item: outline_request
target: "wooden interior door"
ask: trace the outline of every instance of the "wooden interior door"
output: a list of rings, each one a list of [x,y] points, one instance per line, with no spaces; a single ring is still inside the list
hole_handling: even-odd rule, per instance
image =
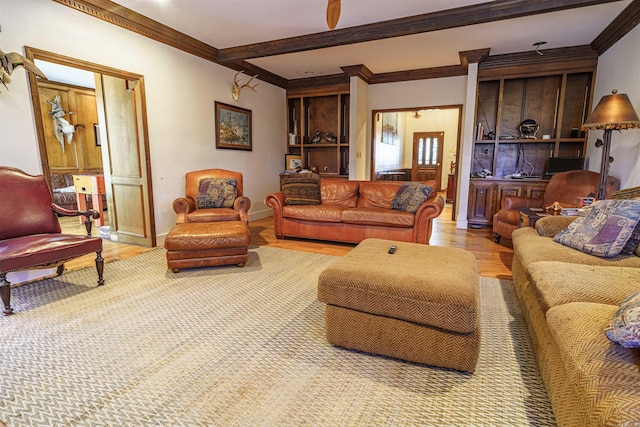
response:
[[[444,137],[444,132],[415,132],[413,136],[412,181],[418,181],[435,180],[441,189],[442,161]]]
[[[111,235],[116,236],[119,242],[139,244],[145,246],[156,246],[153,222],[149,220],[153,215],[149,175],[150,171],[145,160],[148,156],[148,146],[144,122],[144,99],[142,80],[129,80],[102,74],[96,74],[96,96],[101,125],[100,132],[104,165],[104,173],[110,219],[109,223]]]
[[[37,81],[41,118],[49,168],[52,171],[76,173],[102,173],[102,160],[101,149],[96,143],[94,129],[94,125],[98,120],[94,90],[60,83]],[[76,128],[71,141],[64,139],[62,144],[56,139],[51,112],[52,107],[50,103],[56,96],[60,96],[60,104],[66,113],[64,118]]]

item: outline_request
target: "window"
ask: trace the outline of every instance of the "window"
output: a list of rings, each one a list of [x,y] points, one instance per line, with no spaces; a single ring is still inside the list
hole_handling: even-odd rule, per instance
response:
[[[419,138],[418,155],[418,166],[437,166],[438,150],[438,146],[439,142],[438,137],[427,137],[423,138]]]

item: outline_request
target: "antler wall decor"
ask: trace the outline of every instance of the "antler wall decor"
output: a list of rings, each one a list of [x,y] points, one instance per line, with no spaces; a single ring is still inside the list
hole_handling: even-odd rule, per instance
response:
[[[8,85],[11,81],[10,76],[14,70],[20,67],[24,67],[26,71],[30,72],[42,78],[47,79],[43,72],[37,68],[33,62],[16,52],[5,53],[0,49],[0,82],[8,91]]]
[[[237,101],[239,98],[240,93],[243,88],[248,87],[256,92],[255,88],[259,83],[254,84],[253,86],[249,85],[250,82],[258,76],[257,74],[252,77],[244,84],[240,84],[237,79],[239,74],[245,73],[243,71],[239,71],[234,77],[234,82],[232,88],[232,95],[233,99]]]
[[[60,95],[56,95],[52,100],[46,101],[52,106],[52,110],[49,113],[52,117],[54,125],[54,130],[56,138],[61,145],[63,154],[65,151],[65,147],[64,136],[68,144],[71,144],[75,130],[76,130],[75,126],[69,123],[63,116],[67,114],[62,107]],[[71,111],[69,114],[73,114]]]

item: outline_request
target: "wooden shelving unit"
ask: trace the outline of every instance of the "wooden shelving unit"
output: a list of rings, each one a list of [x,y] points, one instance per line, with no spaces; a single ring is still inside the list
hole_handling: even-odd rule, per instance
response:
[[[493,214],[499,209],[502,195],[514,195],[533,197],[543,197],[548,180],[542,178],[546,174],[549,157],[584,157],[586,152],[587,134],[578,130],[591,109],[594,75],[594,69],[580,69],[536,74],[528,76],[508,76],[487,78],[479,80],[476,110],[476,132],[474,136],[470,186],[468,219],[471,226],[490,226]],[[534,138],[523,138],[519,131],[520,124],[527,119],[533,120],[540,126]],[[528,176],[539,177],[534,179],[511,179],[511,175],[519,173]]]
[[[306,91],[287,94],[287,154],[300,155],[304,168],[316,170],[322,176],[336,176],[347,177],[349,173],[349,95],[348,88],[334,88],[327,90]],[[313,141],[317,134],[321,137],[320,141]]]

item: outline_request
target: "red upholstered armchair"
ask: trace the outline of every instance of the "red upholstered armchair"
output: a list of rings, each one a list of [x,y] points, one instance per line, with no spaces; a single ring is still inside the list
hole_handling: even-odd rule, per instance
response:
[[[563,207],[577,207],[577,197],[587,197],[591,193],[597,193],[599,174],[595,172],[584,170],[575,170],[556,174],[550,179],[545,191],[543,198],[532,198],[516,196],[504,196],[501,201],[501,208],[493,217],[494,242],[499,243],[501,237],[511,238],[512,232],[519,227],[519,208],[523,207],[536,208],[545,208],[557,201]],[[607,197],[618,189],[619,181],[610,177],[607,183],[606,193]]]
[[[4,307],[3,314],[8,315],[13,313],[10,303],[10,284],[6,278],[6,274],[17,271],[44,268],[57,268],[58,275],[64,271],[64,262],[92,252],[96,253],[96,267],[98,275],[98,286],[104,283],[103,276],[102,239],[91,237],[91,218],[99,218],[100,214],[96,211],[81,212],[62,208],[52,203],[51,191],[43,175],[32,176],[18,169],[0,166],[0,295]],[[56,213],[69,216],[86,216],[87,236],[62,234]]]
[[[250,200],[243,195],[243,177],[241,173],[222,169],[209,169],[186,173],[185,197],[174,199],[173,207],[177,215],[176,223],[197,222],[235,221],[242,221],[248,224],[248,211],[251,205]],[[210,197],[212,195],[226,198],[222,207],[213,207],[218,203]],[[213,188],[218,185],[224,185],[228,190],[223,196]]]

